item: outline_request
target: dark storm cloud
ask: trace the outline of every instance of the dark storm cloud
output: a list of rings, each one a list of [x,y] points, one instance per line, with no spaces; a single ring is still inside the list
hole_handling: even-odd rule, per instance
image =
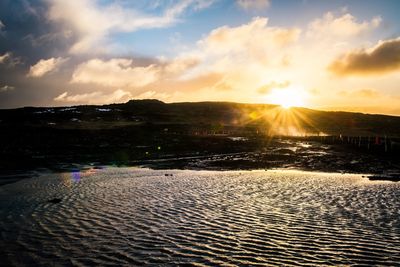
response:
[[[47,4],[39,0],[2,0],[0,3],[0,20],[2,23],[2,30],[0,46],[0,55],[10,51],[14,56],[21,57],[26,65],[32,65],[40,59],[57,56],[65,51],[73,41],[71,36],[64,32],[61,26],[50,22],[47,18]]]
[[[380,43],[372,49],[352,52],[336,60],[329,66],[329,70],[338,75],[369,75],[380,74],[394,71],[400,69],[400,38],[387,40]]]
[[[72,41],[70,36],[65,36],[61,26],[47,21],[47,12],[48,8],[45,2],[38,0],[2,0],[0,3],[0,19],[1,23],[0,44],[0,56],[8,55],[0,64],[0,88],[13,88],[13,90],[0,90],[0,108],[15,107],[32,103],[44,104],[49,97],[47,92],[43,89],[57,84],[55,80],[50,79],[46,80],[33,79],[26,77],[29,68],[41,59],[44,59],[63,55]]]
[[[80,33],[64,23],[48,19],[51,1],[39,0],[0,0],[0,7],[0,93],[0,108],[11,108],[29,105],[43,106],[62,104],[54,102],[54,98],[66,91],[72,94],[80,94],[97,90],[102,90],[105,94],[112,89],[100,85],[86,84],[70,84],[71,78],[76,67],[90,59],[97,58],[104,60],[119,57],[114,54],[84,54],[76,55],[69,53],[71,47],[81,38]],[[32,67],[39,62],[50,62],[56,60],[64,62],[59,68],[51,69],[39,72],[43,75],[28,75]],[[133,60],[135,66],[146,66],[157,63],[157,59],[151,58],[135,57],[123,55],[118,55]]]
[[[95,90],[91,85],[71,85],[70,80],[75,67],[94,56],[105,60],[111,55],[73,55],[69,53],[70,48],[79,38],[78,33],[70,31],[64,24],[48,20],[49,2],[42,0],[0,0],[0,89],[0,108],[11,108],[29,105],[44,106],[54,104],[54,98],[66,90],[72,93],[88,92]],[[32,66],[43,60],[47,60],[53,58],[59,58],[66,61],[58,71],[49,71],[42,77],[33,77],[28,75]],[[153,63],[155,59],[147,58],[134,58],[135,65],[141,65],[145,66]],[[102,89],[107,91],[108,87]]]

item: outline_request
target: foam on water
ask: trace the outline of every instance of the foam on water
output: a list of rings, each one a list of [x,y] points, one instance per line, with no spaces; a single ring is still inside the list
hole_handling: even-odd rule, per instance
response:
[[[1,263],[17,265],[161,265],[173,265],[189,263],[201,265],[305,265],[396,265],[400,263],[400,184],[387,182],[371,182],[358,175],[327,174],[293,171],[236,171],[222,172],[200,171],[159,171],[131,168],[110,168],[77,173],[49,174],[0,187]],[[48,201],[53,198],[61,198],[61,202],[56,204]]]

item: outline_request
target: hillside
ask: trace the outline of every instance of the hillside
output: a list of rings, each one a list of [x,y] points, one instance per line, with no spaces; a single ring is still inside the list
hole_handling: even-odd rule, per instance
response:
[[[283,109],[277,106],[220,102],[178,103],[167,104],[156,100],[133,100],[126,103],[98,106],[85,106],[42,108],[29,107],[10,110],[0,110],[0,177],[7,177],[9,172],[14,175],[20,171],[31,170],[43,167],[53,170],[62,170],[69,169],[73,166],[92,165],[107,165],[150,166],[154,168],[244,169],[283,167],[288,167],[324,171],[345,171],[365,173],[383,173],[389,169],[399,169],[398,154],[400,150],[400,117],[342,112],[325,112],[301,108]]]
[[[347,135],[356,136],[381,135],[396,137],[400,136],[400,117],[346,112],[334,112],[320,111],[303,108],[294,108],[286,110],[274,105],[246,104],[223,102],[173,103],[167,104],[157,100],[132,100],[126,103],[97,106],[93,105],[83,106],[44,108],[27,107],[18,109],[0,110],[0,128],[4,129],[26,127],[60,129],[110,129],[123,127],[154,126],[167,126],[176,131],[191,132],[207,130],[240,133],[246,130],[256,131],[271,135],[277,134],[284,135],[316,135],[320,134],[329,135]]]

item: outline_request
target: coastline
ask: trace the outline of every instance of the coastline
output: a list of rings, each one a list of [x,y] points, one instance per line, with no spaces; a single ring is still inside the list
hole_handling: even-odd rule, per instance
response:
[[[145,158],[116,162],[109,161],[105,158],[96,158],[96,155],[88,156],[89,159],[94,158],[98,161],[78,162],[69,162],[64,159],[47,157],[35,167],[30,164],[20,164],[21,168],[10,168],[0,170],[0,186],[18,181],[22,179],[36,176],[44,172],[75,172],[91,168],[100,168],[107,166],[143,167],[158,170],[184,169],[191,170],[254,170],[291,169],[306,171],[361,174],[372,180],[386,180],[396,182],[400,181],[400,167],[391,157],[387,158],[355,149],[351,147],[289,138],[283,138],[270,141],[268,145],[258,149],[243,151],[248,141],[237,141],[239,150],[226,153],[219,153],[215,151],[165,153],[154,156],[150,155]]]

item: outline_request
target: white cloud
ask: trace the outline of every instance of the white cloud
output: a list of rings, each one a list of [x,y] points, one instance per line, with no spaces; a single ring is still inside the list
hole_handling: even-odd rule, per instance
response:
[[[5,85],[1,87],[0,88],[0,92],[2,92],[11,91],[15,89],[15,87],[13,86]]]
[[[95,0],[66,1],[62,0],[46,0],[50,3],[50,8],[48,16],[51,20],[64,22],[66,26],[71,28],[79,37],[78,41],[71,47],[70,52],[75,53],[80,53],[94,51],[99,45],[104,43],[109,35],[116,32],[132,32],[140,29],[159,28],[170,26],[178,22],[178,17],[187,9],[192,6],[194,10],[205,8],[213,3],[209,0],[181,0],[166,9],[162,15],[157,16],[140,13],[138,10],[126,8],[115,2],[106,6],[102,6]]]
[[[194,6],[194,10],[201,10],[209,7],[217,0],[197,0]]]
[[[297,28],[290,28],[272,27],[268,26],[268,18],[256,17],[249,23],[236,27],[229,27],[225,26],[215,29],[199,43],[199,44],[204,46],[207,51],[211,53],[225,54],[230,53],[245,52],[249,54],[257,54],[254,56],[258,57],[259,53],[263,54],[272,48],[281,48],[298,40],[301,31]]]
[[[90,93],[79,94],[73,95],[69,95],[68,92],[65,92],[53,99],[57,102],[74,103],[79,103],[98,104],[113,103],[124,102],[132,98],[132,93],[119,89],[111,93],[107,94],[103,93],[104,92],[97,91]]]
[[[74,83],[93,83],[106,86],[119,87],[141,87],[154,82],[158,79],[159,70],[155,65],[151,65],[144,67],[133,67],[133,60],[129,59],[117,58],[106,61],[99,59],[93,59],[79,65],[73,74],[71,82]]]
[[[31,66],[29,72],[27,76],[30,77],[41,77],[51,72],[54,72],[58,70],[60,66],[68,60],[68,59],[60,57],[56,58],[52,58],[46,59],[48,60],[43,59],[37,62],[35,65]]]
[[[329,36],[333,38],[338,37],[351,37],[358,36],[365,33],[377,28],[382,22],[382,18],[378,16],[373,18],[369,21],[358,22],[354,16],[349,13],[344,14],[339,17],[335,17],[332,12],[327,12],[324,16],[313,21],[309,25],[308,36],[313,36],[318,37],[325,36]]]
[[[89,83],[98,84],[104,86],[130,88],[136,88],[143,87],[163,79],[170,79],[178,76],[182,73],[198,64],[198,60],[192,57],[178,57],[171,61],[160,62],[143,67],[134,66],[134,62],[132,59],[120,58],[116,58],[108,60],[93,59],[83,63],[76,68],[72,76],[71,83]]]
[[[162,70],[163,76],[163,78],[170,78],[174,77],[179,76],[184,73],[188,70],[196,66],[200,63],[200,59],[192,56],[182,56],[166,62],[164,63],[160,66]]]
[[[296,43],[300,36],[301,30],[296,28],[272,27],[268,25],[268,19],[261,17],[255,17],[250,22],[237,27],[232,27],[224,26],[213,30],[200,41],[199,40],[197,50],[192,53],[200,58],[202,63],[185,76],[188,80],[200,76],[205,76],[210,73],[219,74],[220,80],[208,86],[213,90],[240,90],[244,88],[251,90],[255,90],[269,81],[274,73],[270,71],[274,69],[279,69],[289,64],[287,54]],[[281,77],[283,80],[288,78]]]
[[[269,7],[270,5],[270,0],[238,0],[236,1],[239,6],[240,7],[246,10],[253,9],[264,9]]]
[[[11,52],[7,52],[2,55],[0,55],[0,64],[4,64],[8,67],[14,67],[18,65],[22,64],[22,59],[19,57],[15,57]]]
[[[12,55],[8,52],[2,55],[0,55],[0,64],[2,64],[6,62],[11,56]]]
[[[0,33],[5,27],[5,26],[1,20],[0,21]]]

